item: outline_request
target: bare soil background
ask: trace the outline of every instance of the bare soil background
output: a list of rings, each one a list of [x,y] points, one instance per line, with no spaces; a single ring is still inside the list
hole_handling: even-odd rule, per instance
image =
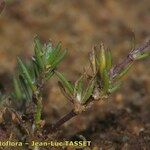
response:
[[[132,40],[134,31],[136,39],[135,42],[135,46],[145,41],[150,34],[149,25],[150,27],[150,4],[149,0],[121,0],[123,1],[115,0],[70,0],[72,1],[64,0],[6,0],[6,7],[0,17],[0,81],[4,86],[7,91],[10,91],[12,86],[12,77],[15,69],[17,56],[21,56],[28,60],[30,59],[33,53],[33,40],[35,35],[39,35],[43,42],[51,40],[54,44],[59,41],[63,42],[63,47],[68,49],[68,55],[58,69],[64,72],[69,79],[75,81],[86,66],[88,66],[88,55],[93,45],[103,41],[112,51],[114,59],[114,64],[118,62],[124,57],[125,57],[134,45]],[[98,103],[90,110],[66,123],[60,130],[57,139],[80,139],[80,135],[84,136],[87,140],[92,140],[92,145],[90,149],[97,150],[101,148],[105,150],[150,150],[150,67],[149,69],[150,62],[149,58],[136,63],[125,80],[122,88],[106,101],[102,101]],[[44,109],[43,115],[49,123],[54,122],[71,109],[71,104],[68,103],[62,95],[57,85],[57,79],[52,80],[45,86]]]

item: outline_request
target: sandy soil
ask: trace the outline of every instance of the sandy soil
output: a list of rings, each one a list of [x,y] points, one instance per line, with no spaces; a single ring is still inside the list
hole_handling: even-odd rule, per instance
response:
[[[68,49],[69,52],[66,58],[59,68],[59,70],[63,71],[69,79],[74,81],[88,64],[88,55],[93,45],[104,41],[105,45],[111,49],[114,57],[114,64],[120,61],[133,47],[138,45],[146,40],[150,34],[149,26],[150,24],[149,12],[150,8],[150,4],[148,0],[121,0],[123,1],[115,0],[94,0],[90,1],[84,0],[60,0],[29,0],[6,0],[7,5],[0,17],[0,82],[4,85],[6,90],[10,91],[12,78],[16,64],[16,57],[21,56],[29,60],[33,53],[33,39],[35,35],[39,35],[42,40],[45,41],[51,40],[54,44],[58,41],[62,41],[63,47]],[[90,149],[97,150],[149,150],[150,148],[150,77],[149,79],[150,71],[149,67],[150,63],[149,59],[144,60],[136,63],[136,64],[125,79],[122,89],[117,92],[108,100],[99,102],[89,111],[67,122],[60,130],[58,139],[80,139],[80,135],[93,142]],[[52,122],[57,120],[64,114],[70,110],[71,105],[65,100],[56,84],[57,80],[56,79],[47,83],[45,90],[44,114],[47,121]],[[134,36],[132,30],[135,34],[135,42],[132,40]]]

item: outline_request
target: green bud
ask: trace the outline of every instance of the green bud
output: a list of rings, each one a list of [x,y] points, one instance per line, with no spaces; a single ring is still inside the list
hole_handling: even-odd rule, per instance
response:
[[[97,65],[96,61],[95,50],[93,50],[90,56],[90,61],[93,73],[96,74],[97,70]]]
[[[101,43],[101,47],[99,55],[99,61],[98,59],[99,63],[99,67],[100,75],[106,67],[106,56],[104,47],[103,43]]]

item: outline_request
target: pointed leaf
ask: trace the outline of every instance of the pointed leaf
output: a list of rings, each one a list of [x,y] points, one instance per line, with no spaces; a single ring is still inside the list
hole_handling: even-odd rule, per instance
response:
[[[118,83],[117,83],[111,87],[108,91],[110,94],[113,93],[120,88],[122,83],[120,82]]]
[[[71,86],[73,85],[68,82],[70,81],[66,81],[68,80],[60,73],[56,71],[55,72],[55,73],[61,81],[63,86],[67,89],[70,94],[73,94],[74,88]]]
[[[28,99],[26,100],[31,100],[31,91],[30,91],[28,86],[27,85],[27,84],[22,76],[23,75],[19,75],[19,78],[22,90],[24,91],[26,97],[25,100]]]
[[[67,53],[67,50],[66,50],[60,54],[52,64],[53,65],[51,65],[54,70],[55,68],[63,59]]]
[[[54,71],[49,71],[46,75],[46,81],[50,79],[54,74]]]
[[[83,88],[83,80],[81,80],[83,79],[79,80],[76,87],[77,93],[80,93],[82,96]]]
[[[93,50],[90,56],[90,61],[93,73],[96,74],[97,70],[97,65],[96,61],[95,50]]]
[[[68,94],[65,89],[61,82],[58,82],[59,87],[63,95],[69,100],[73,103],[74,103],[74,101],[72,97],[70,97],[72,96]]]
[[[17,79],[16,78],[15,76],[13,79],[14,88],[17,100],[21,100],[22,98],[22,91],[21,91],[19,83]]]
[[[19,57],[18,59],[18,64],[20,68],[21,72],[20,72],[23,76],[25,80],[27,80],[28,83],[31,89],[34,91],[36,90],[36,88],[32,81],[31,77],[27,69]]]
[[[106,93],[107,92],[109,88],[110,80],[109,75],[106,69],[105,70],[104,68],[102,77],[103,83],[102,87],[103,85],[103,92]]]
[[[108,71],[111,69],[112,65],[112,55],[110,50],[108,48],[106,51],[106,67]]]
[[[99,54],[99,61],[98,59],[99,63],[99,67],[100,75],[106,67],[106,56],[104,46],[102,42],[101,44],[101,48]]]
[[[83,76],[82,76],[76,81],[74,91],[74,97],[76,97],[76,98],[80,103],[82,99],[83,89]]]
[[[57,47],[53,48],[49,56],[48,61],[48,63],[49,61],[51,65],[56,59],[56,58],[60,52],[61,47],[61,43],[60,42],[55,46]]]
[[[135,60],[136,58],[136,60],[143,59],[150,56],[150,53],[143,53],[145,54],[141,54],[137,56],[136,56]]]
[[[52,45],[49,41],[46,45],[45,43],[43,49],[44,49],[45,55],[46,60],[48,60],[53,50]]]
[[[86,90],[82,99],[82,104],[85,104],[92,94],[92,93],[94,89],[95,81],[93,78],[89,83]]]
[[[32,60],[33,68],[35,76],[35,78],[38,78],[39,74],[39,70],[36,60],[33,58]]]
[[[118,79],[116,80],[120,79],[125,75],[126,75],[129,70],[132,66],[133,64],[132,63],[130,64],[118,75],[117,75],[115,79]]]
[[[42,49],[43,48],[41,43],[39,39],[38,38],[37,36],[34,41],[35,43],[34,51],[35,53],[35,59],[37,60],[38,64],[39,67],[41,67],[39,68],[43,70],[44,68],[44,63],[42,58],[43,54]]]

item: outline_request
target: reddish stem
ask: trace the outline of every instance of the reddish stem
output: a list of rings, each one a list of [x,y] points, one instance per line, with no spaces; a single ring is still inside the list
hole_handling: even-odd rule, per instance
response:
[[[65,115],[57,121],[56,120],[56,124],[55,122],[49,129],[46,129],[46,133],[50,133],[49,132],[51,133],[56,132],[58,128],[66,122],[71,119],[77,115],[74,111],[75,110],[71,110],[70,112]]]
[[[137,54],[141,52],[145,52],[146,51],[146,47],[147,49],[150,45],[150,39],[149,41],[143,44],[139,47],[135,49],[133,49],[123,61],[114,67],[113,66],[111,73],[112,71],[111,76],[112,78],[118,74],[118,73],[132,62],[135,60],[133,56],[135,54]],[[74,111],[73,109],[72,111],[71,111],[61,118],[54,124],[53,125],[51,128],[50,132],[54,132],[57,131],[58,128],[66,122],[77,115]]]
[[[137,55],[135,54],[146,52],[146,49],[148,52],[148,49],[146,48],[150,47],[150,40],[147,41],[147,42],[143,44],[139,47],[132,50],[124,60],[123,58],[123,61],[111,69],[110,77],[111,76],[113,78],[118,74],[126,67],[131,63],[134,61],[135,61],[134,55]]]

